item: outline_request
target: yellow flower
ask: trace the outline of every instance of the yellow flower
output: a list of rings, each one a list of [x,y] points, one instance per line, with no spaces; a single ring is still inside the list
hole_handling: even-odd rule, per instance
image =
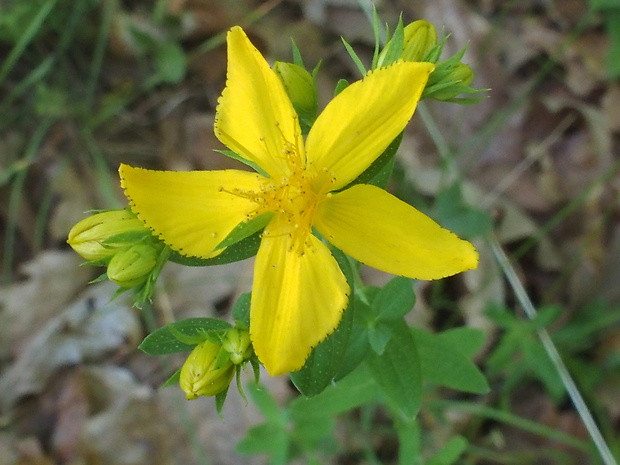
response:
[[[371,72],[364,79],[349,86],[328,104],[303,142],[296,113],[279,78],[240,28],[235,26],[228,34],[228,62],[227,85],[219,101],[215,125],[216,136],[234,152],[259,167],[266,175],[235,170],[178,172],[153,171],[122,165],[120,171],[122,185],[135,213],[173,249],[187,256],[209,257],[235,226],[264,213],[273,215],[264,230],[256,261],[250,316],[250,334],[256,355],[272,376],[300,369],[313,348],[335,329],[347,304],[350,289],[344,276],[326,244],[314,234],[314,229],[326,240],[361,262],[394,274],[423,279],[436,279],[476,267],[478,258],[474,247],[438,225],[425,215],[381,189],[371,185],[357,185],[344,189],[369,166],[404,128],[411,117],[433,66],[427,63],[399,62],[389,67]]]

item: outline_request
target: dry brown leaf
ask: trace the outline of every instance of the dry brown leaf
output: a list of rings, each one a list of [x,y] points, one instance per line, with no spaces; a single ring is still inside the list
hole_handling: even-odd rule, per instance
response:
[[[54,317],[37,331],[32,340],[19,351],[15,361],[0,379],[0,390],[3,394],[1,401],[4,408],[9,409],[22,397],[41,393],[51,378],[63,367],[103,360],[106,356],[126,345],[135,348],[142,335],[137,316],[134,310],[128,307],[123,297],[109,302],[116,288],[113,283],[107,282],[90,286],[80,299]],[[38,298],[45,298],[41,293]]]
[[[79,266],[83,259],[73,252],[46,251],[36,256],[33,260],[22,265],[20,271],[25,279],[0,288],[0,306],[3,310],[0,314],[0,357],[16,356],[30,339],[34,333],[44,328],[48,321],[60,313],[64,307],[93,276],[92,269]]]
[[[156,394],[146,386],[138,384],[129,371],[118,367],[104,366],[106,367],[89,367],[84,370],[84,381],[92,400],[91,408],[93,415],[89,417],[79,438],[81,455],[90,463],[102,465],[161,465],[173,463],[170,458],[169,439],[174,434],[165,418],[175,413],[161,410]]]

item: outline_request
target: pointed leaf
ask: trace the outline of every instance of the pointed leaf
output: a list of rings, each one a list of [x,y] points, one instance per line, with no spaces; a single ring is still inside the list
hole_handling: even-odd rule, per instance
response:
[[[375,380],[387,396],[389,405],[397,412],[409,420],[416,416],[421,404],[422,390],[422,379],[416,343],[409,328],[405,322],[402,320],[391,324],[392,338],[387,345],[383,354],[379,356],[374,351],[369,351],[366,361]]]
[[[412,285],[411,279],[400,277],[394,278],[383,287],[372,302],[372,306],[379,316],[380,320],[385,321],[392,321],[397,320],[403,317],[413,308],[416,298]]]
[[[291,380],[302,394],[308,397],[314,396],[322,392],[333,380],[340,371],[344,355],[348,347],[353,321],[353,312],[350,305],[344,312],[341,321],[335,331],[315,347],[301,370],[291,373]]]
[[[221,320],[210,318],[190,318],[164,326],[155,331],[146,337],[138,348],[149,355],[158,355],[192,350],[194,345],[183,343],[176,337],[174,331],[177,331],[186,336],[191,337],[224,331],[232,326],[228,323]]]
[[[446,340],[442,340],[439,336],[420,329],[412,329],[418,350],[422,374],[425,381],[462,391],[480,394],[489,392],[489,386],[485,378],[476,365],[462,353],[459,347],[450,345]]]
[[[230,263],[246,259],[256,255],[261,242],[261,234],[259,231],[247,237],[227,248],[221,253],[215,257],[206,259],[194,257],[187,257],[182,255],[172,250],[168,261],[187,266],[210,266]]]
[[[361,366],[337,383],[331,385],[321,393],[311,398],[299,397],[290,403],[289,410],[292,418],[301,420],[319,417],[331,417],[376,400],[380,392],[377,385],[368,371],[367,367]]]

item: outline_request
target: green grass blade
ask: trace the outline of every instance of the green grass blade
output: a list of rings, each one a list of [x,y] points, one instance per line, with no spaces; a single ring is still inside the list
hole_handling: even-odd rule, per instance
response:
[[[57,0],[52,0],[43,4],[43,5],[31,23],[24,32],[17,43],[16,43],[6,59],[0,68],[0,84],[2,83],[13,68],[30,43],[36,36],[41,26],[57,3]]]

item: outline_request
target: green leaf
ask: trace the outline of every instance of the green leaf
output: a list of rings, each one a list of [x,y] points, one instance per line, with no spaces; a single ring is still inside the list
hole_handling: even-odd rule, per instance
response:
[[[233,307],[232,312],[232,317],[236,324],[245,328],[249,328],[250,324],[250,312],[251,296],[251,292],[248,292],[241,295]]]
[[[275,424],[271,423],[265,423],[252,427],[245,436],[236,446],[236,451],[241,454],[250,455],[266,453],[270,458],[269,463],[276,465],[284,464],[287,462],[289,446],[289,440],[287,431]]]
[[[384,188],[386,187],[394,166],[395,156],[402,141],[403,133],[401,133],[394,139],[386,149],[369,167],[347,186],[343,190],[357,184],[369,184]]]
[[[314,396],[322,392],[333,380],[340,371],[342,364],[343,358],[348,346],[353,322],[353,312],[350,304],[343,314],[341,321],[335,331],[313,349],[308,359],[301,370],[290,374],[290,378],[300,392],[304,395],[310,397]]]
[[[268,389],[267,389],[260,385],[250,384],[248,390],[254,402],[261,413],[267,420],[268,422],[281,425],[284,428],[288,422],[286,413],[280,408]]]
[[[212,318],[191,318],[169,324],[155,331],[147,336],[140,345],[139,349],[150,355],[157,355],[188,351],[193,349],[194,345],[183,343],[175,335],[174,330],[186,336],[193,337],[203,335],[207,335],[210,333],[216,333],[224,331],[230,328],[230,324],[224,321]]]
[[[467,439],[462,436],[458,435],[451,438],[441,451],[438,452],[426,461],[426,465],[452,465],[456,462],[466,449],[468,445]]]
[[[420,458],[422,454],[421,433],[419,423],[415,420],[400,420],[395,422],[395,427],[398,438],[398,444],[399,448],[398,453],[398,464],[403,465],[420,464]]]
[[[373,310],[379,315],[379,319],[383,321],[393,321],[398,320],[405,316],[414,306],[416,298],[412,285],[411,279],[402,277],[396,277],[387,283],[378,293],[372,302]]]
[[[380,392],[377,385],[366,369],[363,365],[338,382],[329,386],[321,393],[311,398],[299,397],[292,401],[289,406],[290,416],[298,422],[308,418],[325,417],[331,417],[376,400]]]
[[[225,264],[242,260],[252,257],[256,254],[260,245],[261,235],[260,231],[249,236],[224,250],[221,254],[213,258],[205,259],[194,257],[187,257],[182,255],[175,251],[171,251],[169,261],[186,266],[209,266]]]
[[[403,320],[391,323],[392,337],[381,356],[369,350],[366,360],[368,366],[376,382],[387,396],[389,405],[406,419],[411,419],[416,416],[421,404],[422,392],[422,379],[419,359],[415,341],[408,325]]]
[[[484,331],[475,328],[467,327],[460,327],[441,332],[438,336],[443,342],[453,347],[458,347],[461,354],[470,359],[482,348],[486,340]]]
[[[382,355],[384,352],[387,344],[392,336],[391,330],[391,325],[386,323],[379,322],[378,324],[372,327],[368,331],[368,341],[373,351],[378,355]]]
[[[216,249],[219,249],[232,246],[252,235],[262,230],[269,222],[273,216],[273,213],[269,212],[260,215],[247,222],[243,221],[236,226],[227,236],[223,241],[219,243]]]
[[[357,296],[354,296],[348,311],[352,313],[352,323],[351,332],[346,350],[342,357],[341,365],[337,374],[334,378],[334,381],[338,381],[353,372],[364,360],[369,349],[368,330],[368,315],[370,311],[368,305],[360,300]]]
[[[475,364],[461,352],[459,347],[450,344],[450,339],[444,340],[438,335],[419,329],[413,328],[413,332],[419,355],[421,368],[424,381],[428,381],[435,384],[470,393],[483,394],[489,392],[489,386],[485,378]]]
[[[164,82],[172,84],[176,84],[182,81],[185,76],[187,68],[187,59],[184,51],[180,45],[174,42],[166,42],[157,47],[155,54],[155,58],[157,69],[157,76]]]
[[[460,184],[456,183],[444,190],[438,195],[434,207],[434,216],[443,226],[459,235],[461,237],[468,239],[485,235],[492,230],[493,223],[491,218],[485,211],[467,205],[463,198]]]

